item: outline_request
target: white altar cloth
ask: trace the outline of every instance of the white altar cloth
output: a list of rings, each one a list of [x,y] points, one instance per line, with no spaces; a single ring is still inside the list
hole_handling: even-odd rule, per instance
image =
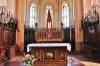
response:
[[[31,51],[31,49],[29,48],[34,47],[67,47],[67,50],[70,51],[71,51],[71,45],[68,43],[31,43],[33,44],[28,44],[27,47],[27,52]]]

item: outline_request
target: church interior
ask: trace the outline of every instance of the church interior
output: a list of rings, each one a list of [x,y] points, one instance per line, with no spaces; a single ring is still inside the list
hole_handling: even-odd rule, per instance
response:
[[[0,0],[0,66],[100,66],[100,23],[100,15],[100,0]]]

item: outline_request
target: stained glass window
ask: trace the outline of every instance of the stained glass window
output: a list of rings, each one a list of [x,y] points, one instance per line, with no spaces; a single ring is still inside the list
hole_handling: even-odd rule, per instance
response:
[[[66,2],[64,2],[62,6],[62,18],[63,28],[69,27],[69,10],[68,3]]]
[[[35,28],[35,24],[37,21],[37,14],[36,5],[33,1],[30,6],[30,27]]]

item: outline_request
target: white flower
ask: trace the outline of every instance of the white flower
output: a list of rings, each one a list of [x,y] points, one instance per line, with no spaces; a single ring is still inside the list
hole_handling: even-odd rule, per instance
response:
[[[26,57],[24,58],[29,58],[30,55],[28,54],[24,56]]]
[[[35,58],[34,55],[30,55],[28,54],[24,56],[26,57],[22,59],[22,61],[24,65],[25,66],[32,66],[37,59],[38,61],[38,58]]]

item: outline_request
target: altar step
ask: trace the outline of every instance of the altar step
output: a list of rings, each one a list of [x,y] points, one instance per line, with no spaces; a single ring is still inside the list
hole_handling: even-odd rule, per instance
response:
[[[94,61],[86,59],[86,58],[81,55],[71,55],[73,56],[69,55],[68,58],[68,65],[66,65],[67,66],[100,66],[100,64]],[[18,56],[14,58],[9,62],[5,64],[4,63],[0,63],[0,66],[5,66],[3,65],[8,66],[22,66],[20,64],[22,58],[23,58],[22,54],[21,56]],[[65,66],[64,64],[44,64],[40,63],[42,64],[36,64],[33,66]],[[69,59],[72,57],[74,61],[74,63],[70,63]]]

